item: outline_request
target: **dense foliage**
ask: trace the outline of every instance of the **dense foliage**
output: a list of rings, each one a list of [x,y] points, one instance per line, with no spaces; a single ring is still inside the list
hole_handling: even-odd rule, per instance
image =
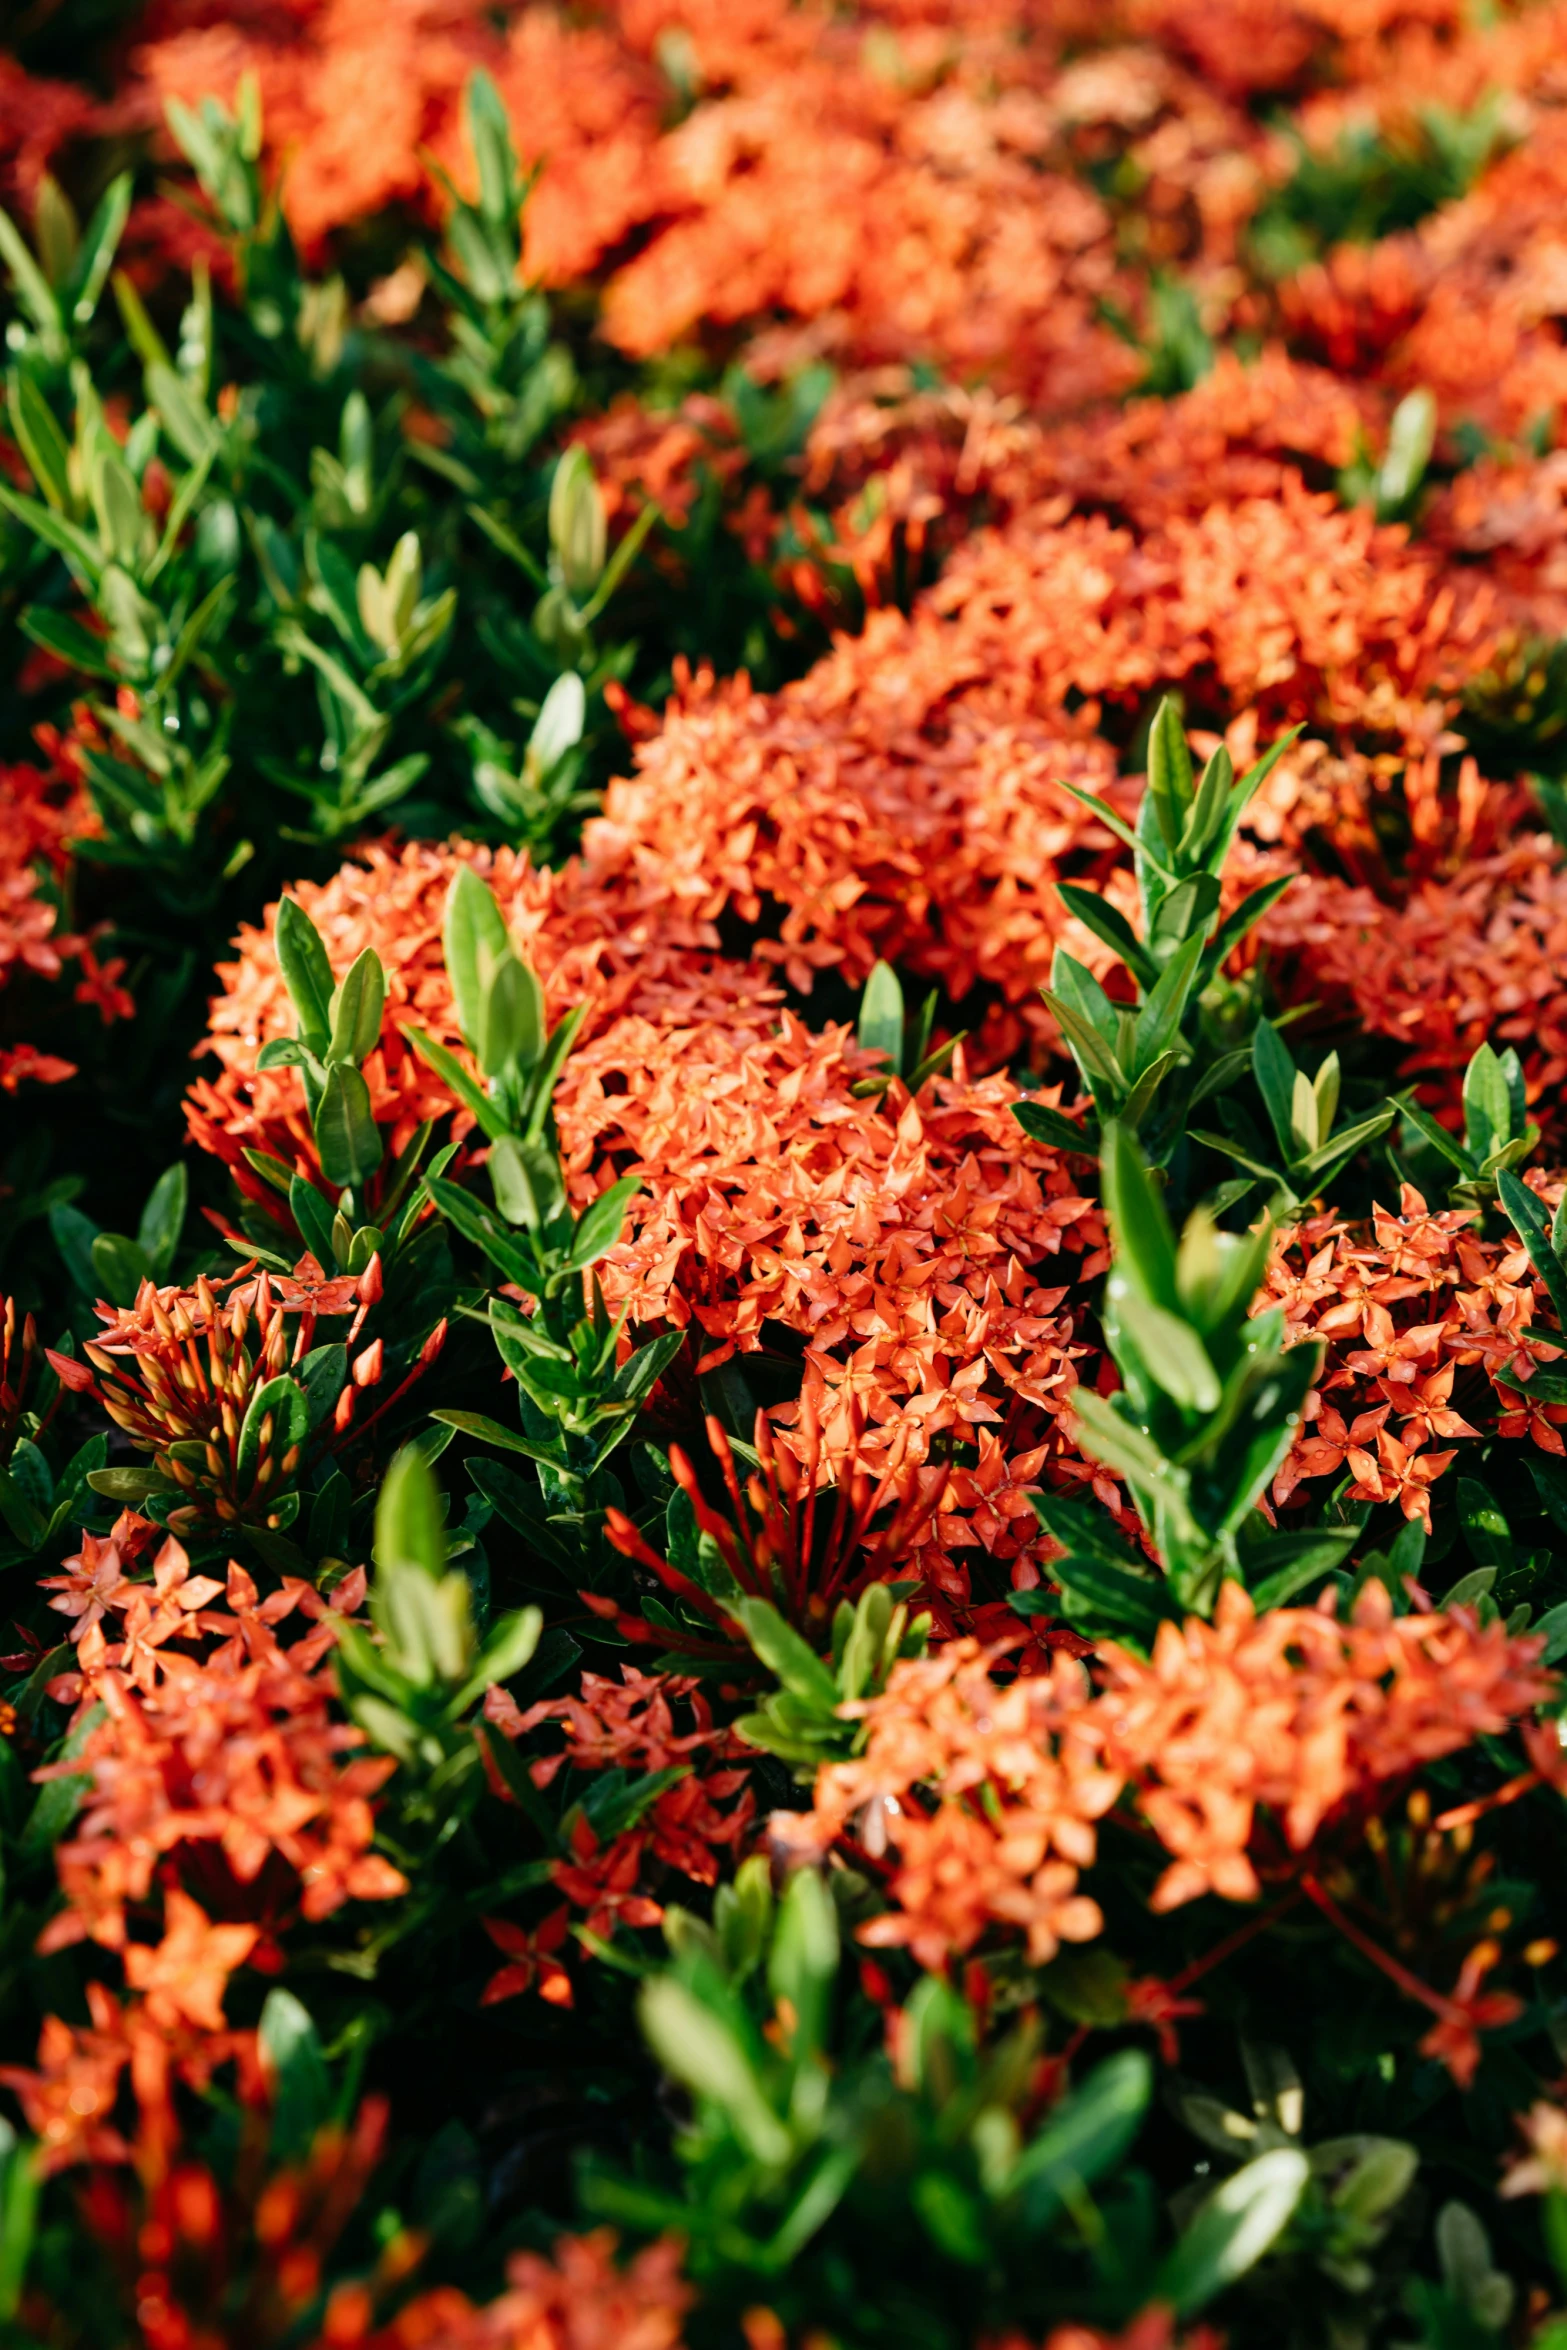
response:
[[[1567,2333],[1567,124],[1567,0],[853,0],[536,0],[31,0],[0,62],[0,2229],[0,2343],[56,2350],[1563,2350]]]

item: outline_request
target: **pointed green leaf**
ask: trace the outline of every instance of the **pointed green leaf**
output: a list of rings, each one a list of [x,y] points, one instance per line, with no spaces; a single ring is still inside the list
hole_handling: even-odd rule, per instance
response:
[[[331,1029],[328,1053],[334,1062],[350,1062],[357,1068],[379,1043],[386,991],[385,974],[375,948],[364,949],[330,999],[329,1010]]]
[[[1176,1247],[1164,1206],[1135,1140],[1114,1122],[1105,1128],[1101,1160],[1102,1192],[1114,1239],[1115,1263],[1112,1280],[1118,1276],[1148,1300],[1172,1312],[1179,1310],[1175,1282]]]
[[[1226,2180],[1207,2198],[1154,2278],[1150,2298],[1170,2304],[1181,2318],[1194,2314],[1255,2264],[1280,2236],[1305,2191],[1310,2173],[1306,2155],[1293,2148],[1280,2148],[1263,2155]]]
[[[1147,788],[1168,857],[1173,861],[1193,801],[1194,783],[1191,760],[1178,703],[1168,695],[1159,704],[1149,736]]]
[[[564,1270],[572,1271],[585,1270],[605,1255],[620,1239],[625,1223],[627,1209],[640,1190],[640,1177],[628,1176],[619,1180],[596,1199],[578,1221]]]
[[[1159,967],[1122,913],[1100,894],[1073,883],[1059,882],[1056,893],[1073,914],[1094,934],[1118,953],[1141,987],[1150,990],[1157,982]]]
[[[877,961],[869,975],[862,995],[857,1026],[857,1040],[863,1048],[883,1054],[895,1072],[902,1070],[905,1012],[902,986],[895,971],[885,961]]]
[[[285,896],[279,904],[275,929],[275,947],[279,968],[296,1014],[301,1042],[319,1056],[325,1053],[331,1033],[329,1006],[335,985],[328,956],[314,924],[295,899]]]
[[[360,1185],[380,1165],[385,1147],[374,1119],[367,1082],[355,1067],[335,1061],[330,1066],[314,1123],[315,1137],[323,1175],[328,1182],[341,1189]]]
[[[1028,1099],[1021,1099],[1011,1105],[1013,1115],[1025,1133],[1035,1140],[1062,1151],[1085,1157],[1097,1156],[1097,1140],[1059,1110]]]

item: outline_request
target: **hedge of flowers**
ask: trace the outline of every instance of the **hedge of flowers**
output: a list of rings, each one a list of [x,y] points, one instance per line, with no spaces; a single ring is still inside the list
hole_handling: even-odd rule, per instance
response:
[[[56,2350],[1565,2350],[1567,2298],[1567,12],[1562,0],[852,0],[378,0],[35,0],[0,63],[0,2344]]]

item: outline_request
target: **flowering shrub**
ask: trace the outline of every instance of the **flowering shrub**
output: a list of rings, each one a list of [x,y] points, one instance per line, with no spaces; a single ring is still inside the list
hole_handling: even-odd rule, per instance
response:
[[[208,0],[63,0],[23,10],[0,57],[0,1878],[0,2345],[12,2350],[1319,2350],[1563,2350],[1567,2325],[1567,2140],[1561,2054],[1567,1623],[1567,569],[1561,4],[966,0],[210,5]]]

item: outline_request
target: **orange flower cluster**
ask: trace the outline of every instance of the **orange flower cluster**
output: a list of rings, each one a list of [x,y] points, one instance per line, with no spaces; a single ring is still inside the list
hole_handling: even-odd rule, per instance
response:
[[[159,1944],[131,1943],[123,1953],[134,1996],[122,2004],[101,1981],[86,1984],[89,2023],[74,2026],[51,2014],[43,2020],[35,2067],[0,2067],[0,2084],[14,2092],[38,2144],[37,2159],[45,2175],[80,2164],[113,2165],[136,2160],[146,2175],[160,2174],[176,2132],[170,2094],[176,2079],[204,2089],[219,2066],[235,2060],[243,2092],[256,2096],[260,2086],[255,2034],[227,2028],[221,2006],[228,1977],[250,1952],[257,1930],[248,1926],[213,1926],[196,1903],[175,1888],[167,1897],[165,1934]],[[117,2110],[127,2080],[139,2111],[135,2143],[121,2131]]]
[[[406,1889],[401,1874],[373,1852],[373,1796],[395,1766],[385,1758],[355,1755],[362,1734],[336,1717],[328,1662],[334,1642],[326,1603],[310,1585],[291,1577],[263,1601],[248,1573],[231,1561],[225,1583],[191,1574],[188,1556],[172,1537],[159,1550],[150,1584],[122,1574],[128,1541],[122,1536],[67,1563],[62,1604],[81,1617],[74,1670],[50,1685],[62,1701],[102,1707],[73,1761],[46,1766],[42,1778],[85,1776],[92,1782],[72,1832],[56,1851],[66,1906],[45,1930],[42,1947],[56,1949],[87,1938],[125,1953],[131,1971],[127,1912],[148,1900],[164,1862],[172,1857],[219,1911],[245,1920],[255,1962],[276,1964],[275,1931],[288,1914],[324,1918],[349,1899],[386,1900]],[[364,1597],[362,1569],[332,1592],[332,1606],[350,1612]],[[275,1627],[298,1612],[315,1625],[288,1646],[280,1645]],[[198,1658],[186,1649],[210,1637],[218,1643]]]
[[[131,86],[119,114],[146,119],[165,95],[229,94],[245,69],[260,78],[270,144],[290,161],[286,198],[294,230],[310,248],[335,228],[393,204],[429,201],[420,148],[466,171],[458,114],[462,82],[476,63],[489,67],[508,102],[522,155],[545,166],[527,218],[527,267],[551,284],[604,275],[604,330],[623,349],[640,355],[682,341],[698,326],[783,316],[812,343],[872,362],[934,357],[958,375],[993,367],[1068,400],[1124,388],[1136,363],[1096,315],[1096,301],[1120,281],[1112,214],[1080,167],[1108,145],[1136,155],[1169,248],[1189,243],[1188,212],[1222,255],[1258,176],[1234,166],[1260,143],[1243,110],[1216,101],[1189,71],[1143,47],[1067,64],[1062,49],[1082,27],[1014,1],[899,18],[757,1],[743,10],[622,0],[578,21],[539,5],[519,11],[502,34],[474,0],[420,0],[393,13],[342,0],[252,24],[184,0],[156,0],[143,12]],[[365,119],[364,90],[396,90],[396,105]]]
[[[1182,2331],[1172,2310],[1157,2305],[1139,2315],[1113,2337],[1097,2329],[1073,2323],[1053,2329],[1042,2350],[1224,2350],[1224,2339],[1207,2326]],[[982,2346],[982,2350],[1034,2350],[1022,2334],[1009,2334]]]
[[[1262,933],[1271,955],[1277,956],[1292,993],[1313,998],[1404,1047],[1400,1074],[1439,1076],[1451,1084],[1482,1041],[1516,1044],[1532,1094],[1553,1095],[1567,1075],[1567,995],[1560,973],[1567,940],[1567,876],[1547,837],[1527,834],[1505,850],[1472,859],[1455,879],[1421,881],[1401,904],[1387,905],[1371,889],[1324,876],[1303,876],[1268,915]]]
[[[569,1062],[556,1099],[563,1151],[579,1196],[593,1197],[610,1165],[643,1181],[629,1236],[605,1267],[606,1293],[635,1317],[696,1326],[707,1366],[763,1346],[771,1323],[806,1340],[805,1400],[816,1411],[827,1459],[863,1458],[872,1469],[925,1456],[933,1436],[949,1426],[996,1431],[1022,1485],[1038,1470],[1040,1443],[1059,1453],[1058,1424],[1080,1353],[1062,1285],[1041,1278],[1053,1258],[1081,1253],[1089,1275],[1102,1263],[1103,1224],[1060,1155],[1019,1135],[1008,1080],[967,1078],[960,1059],[913,1104],[901,1091],[873,1101],[853,1093],[869,1064],[843,1026],[815,1033],[775,1004],[754,966],[721,963],[709,950],[721,899],[665,908],[638,906],[636,873],[583,862],[545,876],[510,854],[422,847],[348,866],[327,886],[299,891],[338,968],[373,943],[388,973],[388,1027],[365,1068],[377,1117],[399,1137],[451,1105],[399,1034],[410,1017],[455,1046],[460,1042],[439,943],[440,909],[459,854],[485,873],[547,989],[552,1017],[586,999],[597,1023]],[[192,1089],[192,1133],[259,1189],[240,1153],[249,1144],[310,1167],[309,1137],[296,1078],[253,1069],[260,1041],[292,1026],[269,932],[246,932],[210,1031],[225,1073]],[[976,1481],[958,1480],[931,1567],[961,1590],[962,1572],[943,1560],[972,1514],[980,1540],[1010,1560],[1021,1547],[1017,1516],[995,1506],[1004,1465],[988,1451]]]
[[[372,2330],[370,2296],[358,2287],[343,2288],[333,2297],[321,2342],[313,2350],[480,2350],[681,2350],[684,2318],[696,2296],[680,2275],[683,2246],[665,2237],[642,2249],[623,2268],[616,2262],[617,2236],[606,2228],[556,2240],[553,2260],[529,2253],[514,2253],[507,2263],[507,2287],[497,2300],[479,2309],[455,2288],[442,2287],[416,2297],[386,2329]]]
[[[1264,1880],[1288,1876],[1335,1813],[1374,1809],[1393,1783],[1484,1735],[1497,1735],[1549,1698],[1556,1683],[1538,1664],[1539,1640],[1511,1637],[1499,1621],[1482,1628],[1466,1609],[1395,1616],[1387,1588],[1372,1580],[1344,1623],[1330,1607],[1273,1609],[1258,1616],[1240,1584],[1224,1584],[1214,1621],[1161,1626],[1149,1662],[1111,1645],[1100,1651],[1103,1688],[1097,1704],[1107,1763],[1125,1773],[1140,1811],[1173,1857],[1152,1898],[1165,1911],[1210,1890],[1239,1901],[1257,1897]]]
[[[1302,1428],[1271,1489],[1274,1503],[1283,1506],[1304,1480],[1351,1470],[1350,1499],[1399,1503],[1407,1517],[1430,1525],[1430,1487],[1456,1457],[1452,1449],[1427,1449],[1479,1434],[1460,1406],[1490,1418],[1500,1406],[1499,1432],[1563,1453],[1563,1407],[1531,1404],[1527,1394],[1499,1384],[1503,1375],[1527,1383],[1538,1361],[1554,1362],[1561,1349],[1533,1327],[1545,1294],[1520,1243],[1485,1241],[1468,1211],[1429,1212],[1422,1195],[1405,1185],[1397,1216],[1377,1207],[1368,1233],[1323,1213],[1279,1235],[1260,1304],[1283,1306],[1288,1341],[1320,1337],[1326,1345],[1323,1377],[1307,1403]]]
[[[598,1024],[609,1020],[634,997],[640,1014],[672,1030],[773,1002],[755,968],[719,961],[716,929],[699,914],[661,906],[659,920],[572,865],[552,874],[511,850],[414,843],[400,850],[372,843],[324,885],[301,881],[293,893],[324,939],[334,970],[344,970],[368,945],[377,948],[387,974],[387,1009],[380,1048],[363,1065],[375,1115],[395,1151],[404,1148],[421,1121],[451,1107],[438,1081],[407,1045],[401,1031],[411,1021],[456,1050],[462,1046],[440,941],[443,904],[459,861],[474,864],[498,899],[512,931],[546,987],[550,1020],[583,1001]],[[205,1047],[221,1064],[217,1080],[199,1079],[190,1092],[189,1121],[194,1140],[227,1160],[242,1188],[260,1204],[275,1209],[276,1199],[243,1160],[245,1147],[263,1147],[292,1167],[318,1174],[311,1131],[297,1077],[288,1071],[255,1072],[255,1056],[268,1037],[293,1033],[294,1017],[273,949],[273,909],[263,927],[241,927],[237,963],[217,967],[224,991],[215,1002]]]
[[[896,1907],[861,1930],[872,1945],[907,1945],[927,1967],[969,1950],[993,1924],[1025,1932],[1033,1961],[1049,1959],[1059,1941],[1094,1937],[1102,1917],[1078,1881],[1096,1857],[1096,1826],[1125,1792],[1172,1858],[1151,1898],[1164,1911],[1208,1892],[1241,1901],[1294,1876],[1326,1825],[1374,1810],[1410,1773],[1530,1714],[1556,1687],[1538,1664],[1539,1640],[1510,1637],[1500,1622],[1481,1628],[1468,1610],[1395,1616],[1385,1587],[1370,1583],[1344,1623],[1329,1604],[1257,1613],[1242,1586],[1225,1583],[1214,1620],[1161,1626],[1149,1661],[1109,1643],[1099,1649],[1097,1691],[1082,1665],[1056,1655],[1046,1676],[998,1682],[994,1655],[970,1639],[950,1643],[928,1659],[895,1665],[884,1693],[853,1709],[868,1725],[864,1754],[820,1770],[811,1814],[774,1813],[771,1832],[785,1854],[817,1853],[853,1830],[859,1853],[874,1864],[892,1847],[887,1886]]]
[[[861,1929],[861,1939],[876,1946],[906,1946],[929,1968],[971,1948],[993,1922],[1024,1932],[1033,1963],[1048,1962],[1061,1942],[1092,1939],[1104,1923],[1098,1905],[1078,1890],[1080,1874],[1096,1857],[1096,1825],[1121,1795],[1123,1776],[1107,1764],[1086,1673],[1078,1662],[1057,1655],[1047,1673],[998,1686],[990,1671],[992,1658],[975,1639],[949,1642],[930,1657],[895,1664],[883,1695],[845,1709],[868,1725],[865,1752],[851,1762],[825,1766],[818,1775],[812,1814],[775,1813],[772,1830],[786,1850],[828,1846],[854,1823],[860,1847],[873,1862],[894,1850],[889,1888],[898,1907]],[[923,1787],[936,1798],[928,1810],[913,1792]]]

